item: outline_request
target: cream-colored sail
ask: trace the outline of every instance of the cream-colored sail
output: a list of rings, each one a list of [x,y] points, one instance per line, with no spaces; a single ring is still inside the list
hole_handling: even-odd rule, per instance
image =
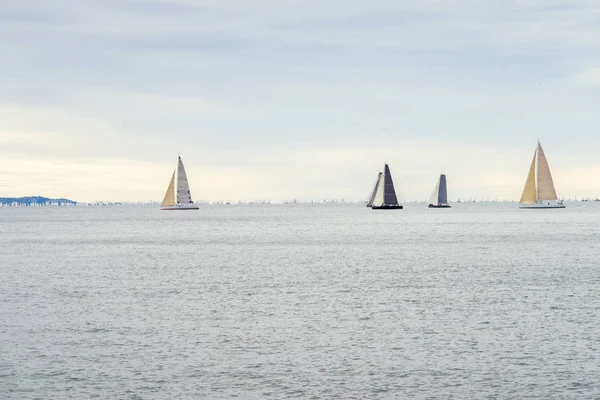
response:
[[[523,192],[520,201],[521,204],[529,204],[536,203],[537,199],[536,186],[536,177],[535,170],[536,172],[536,167],[537,149],[534,153],[533,159],[530,168],[529,172]]]
[[[161,206],[165,207],[168,206],[174,206],[176,205],[175,198],[175,192],[174,188],[175,178],[175,172],[174,170],[173,175],[162,203]]]
[[[540,144],[538,142],[538,168],[537,175],[538,189],[538,193],[537,200],[557,200],[557,197],[551,174],[548,163],[543,150]]]

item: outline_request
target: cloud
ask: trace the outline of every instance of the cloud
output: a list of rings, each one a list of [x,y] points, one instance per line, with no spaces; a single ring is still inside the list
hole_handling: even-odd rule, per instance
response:
[[[580,72],[573,77],[574,82],[586,86],[596,87],[600,86],[600,67],[593,67],[591,68],[587,68]]]
[[[144,180],[145,189],[114,185],[115,165],[126,179],[168,172],[176,153],[182,152],[207,199],[321,197],[363,198],[382,161],[393,161],[406,198],[425,198],[439,173],[446,172],[457,196],[518,198],[530,150],[537,138],[548,144],[558,180],[565,171],[594,171],[595,148],[600,144],[596,134],[597,59],[600,7],[593,1],[443,1],[420,2],[383,0],[368,4],[359,0],[319,2],[260,0],[250,2],[239,0],[110,0],[95,2],[23,0],[0,5],[0,47],[4,50],[0,71],[0,155],[23,166],[20,179],[0,189],[13,190],[15,182],[30,182],[28,187],[51,189],[38,175],[41,168],[62,177],[55,180],[79,199],[155,198],[164,185],[160,178]],[[73,183],[78,169],[102,184],[92,187]],[[564,183],[567,191],[596,190]]]
[[[452,198],[485,196],[491,198],[512,198],[518,195],[529,157],[506,152],[490,162],[489,157],[497,151],[474,147],[466,148],[447,143],[424,141],[406,141],[399,147],[329,147],[248,154],[237,150],[218,155],[224,159],[204,159],[195,151],[187,150],[183,155],[194,198],[198,200],[255,200],[268,199],[274,201],[297,199],[304,200],[328,198],[344,198],[348,200],[362,200],[368,193],[384,161],[388,162],[392,170],[399,197],[405,200],[425,200],[441,172],[448,175]],[[175,157],[169,162],[136,162],[123,159],[79,158],[66,161],[59,158],[39,160],[26,160],[7,157],[0,162],[0,173],[4,178],[0,183],[0,191],[15,195],[26,192],[30,195],[31,186],[50,195],[70,197],[80,201],[106,200],[160,200],[175,164]],[[506,168],[513,158],[521,158],[525,161]],[[478,169],[483,164],[489,172]]]

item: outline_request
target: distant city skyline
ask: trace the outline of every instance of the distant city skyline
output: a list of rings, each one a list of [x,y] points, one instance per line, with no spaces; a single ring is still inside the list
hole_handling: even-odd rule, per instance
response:
[[[600,26],[596,22],[600,5],[591,1],[522,2],[518,1],[460,2],[379,1],[374,3],[334,0],[316,3],[289,1],[106,0],[101,2],[23,0],[0,4],[0,41],[4,60],[0,65],[0,197],[38,195],[83,201],[161,201],[180,152],[186,167],[194,200],[311,200],[334,199],[361,200],[367,197],[385,161],[390,166],[400,201],[427,200],[441,172],[448,176],[449,198],[519,200],[538,138],[545,148],[559,198],[600,196],[596,107],[600,93]]]

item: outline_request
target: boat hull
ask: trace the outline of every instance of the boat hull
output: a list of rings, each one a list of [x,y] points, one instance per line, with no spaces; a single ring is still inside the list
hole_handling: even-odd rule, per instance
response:
[[[399,209],[403,209],[403,206],[399,205],[383,205],[381,206],[372,206],[371,208],[374,210],[386,210]]]
[[[161,210],[171,211],[172,210],[178,210],[182,211],[189,210],[199,210],[199,207],[195,205],[187,205],[183,206],[175,206],[161,207]]]
[[[538,202],[540,203],[526,204],[520,204],[519,207],[521,209],[559,209],[566,208],[566,206],[561,202]]]
[[[429,203],[428,208],[451,208],[451,206],[446,204],[442,205],[438,205],[430,204]]]

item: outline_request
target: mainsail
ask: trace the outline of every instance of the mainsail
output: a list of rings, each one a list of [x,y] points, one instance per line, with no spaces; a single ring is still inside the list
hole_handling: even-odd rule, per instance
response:
[[[371,193],[367,202],[367,207],[371,207],[373,204],[377,191],[379,185],[382,177],[382,173],[380,172],[379,171],[378,177],[376,181],[375,185]]]
[[[165,207],[166,206],[173,206],[176,204],[175,200],[174,189],[175,175],[175,171],[174,171],[169,185],[161,206]]]
[[[448,204],[447,187],[445,174],[441,174],[440,178],[439,195],[438,200],[438,204]]]
[[[384,204],[389,205],[397,205],[398,203],[393,182],[391,174],[389,168],[387,164],[385,164],[384,175]]]
[[[192,202],[189,186],[186,173],[182,161],[181,157],[178,158],[177,177],[177,204],[191,204]]]
[[[538,193],[537,200],[557,200],[557,196],[550,171],[548,163],[543,150],[540,143],[538,141]]]

